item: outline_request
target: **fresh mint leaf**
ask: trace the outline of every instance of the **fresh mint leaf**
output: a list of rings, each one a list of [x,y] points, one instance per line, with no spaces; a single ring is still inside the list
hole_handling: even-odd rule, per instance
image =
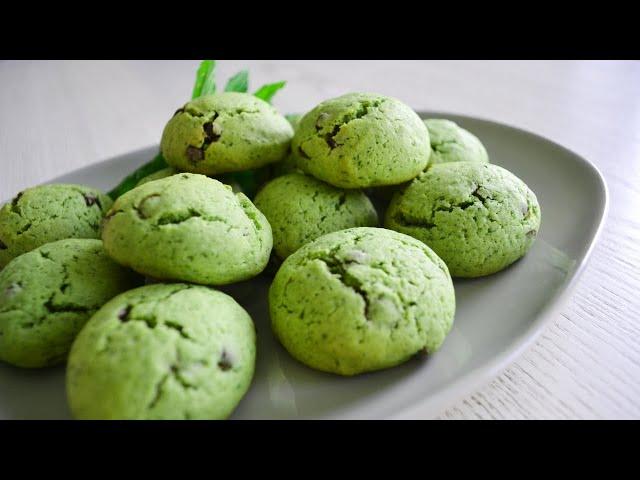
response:
[[[282,88],[286,85],[286,81],[281,81],[273,83],[266,84],[259,88],[253,95],[257,97],[269,103],[270,103],[275,94]]]
[[[192,93],[192,99],[194,99],[204,95],[215,93],[216,89],[214,72],[216,63],[215,60],[203,60],[197,70],[195,84]]]
[[[225,87],[225,92],[239,92],[246,93],[248,90],[248,75],[249,75],[247,70],[242,70],[229,79]]]
[[[154,158],[137,169],[124,179],[112,190],[108,194],[113,200],[117,199],[121,195],[134,188],[141,179],[164,168],[169,167],[161,153],[158,153]]]

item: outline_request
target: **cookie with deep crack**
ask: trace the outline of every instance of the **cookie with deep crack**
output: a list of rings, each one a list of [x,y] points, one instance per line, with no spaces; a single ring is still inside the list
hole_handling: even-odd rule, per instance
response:
[[[256,349],[255,329],[249,314],[230,296],[207,287],[183,284],[156,284],[135,289],[119,295],[102,307],[90,320],[75,341],[69,356],[66,381],[68,402],[73,415],[79,419],[224,419],[230,415],[249,388],[254,372]]]
[[[483,144],[477,137],[467,130],[461,127],[452,121],[444,119],[426,119],[424,121],[429,131],[431,150],[431,164],[466,161],[485,163],[489,163],[489,156]]]
[[[455,299],[452,281],[445,264],[429,247],[409,236],[380,228],[359,227],[327,234],[305,245],[285,260],[279,270],[269,291],[269,305],[273,330],[278,339],[293,357],[315,369],[345,375],[352,375],[391,367],[404,362],[419,352],[433,353],[438,350],[452,326],[455,309]]]
[[[398,184],[410,180],[419,174],[428,164],[430,153],[429,133],[427,127],[417,114],[408,106],[394,98],[368,93],[351,93],[321,103],[304,116],[297,127],[292,143],[292,150],[296,156],[296,166],[321,180],[341,188],[360,188]]]
[[[361,190],[345,190],[334,187],[310,176],[299,173],[291,173],[272,180],[257,194],[254,201],[255,205],[265,216],[271,225],[275,252],[283,260],[303,245],[327,233],[354,227],[369,226],[378,226],[377,212],[368,197]]]
[[[102,235],[105,247],[110,256],[120,263],[148,276],[161,280],[177,280],[210,285],[226,284],[250,278],[261,272],[267,264],[272,246],[271,228],[264,216],[243,193],[234,194],[231,188],[218,181],[199,174],[181,173],[176,175],[146,183],[126,193],[117,199],[105,218]]]
[[[292,125],[268,103],[252,95],[234,92],[225,92],[201,97],[191,101],[178,110],[165,126],[161,141],[161,150],[168,164],[180,170],[210,175],[258,168],[283,159],[287,153],[293,133]]]
[[[444,260],[453,276],[462,277],[477,277],[491,274],[503,269],[524,255],[531,247],[540,228],[541,212],[536,196],[523,181],[502,167],[475,162],[456,162],[433,165],[423,174],[394,196],[385,216],[385,227],[413,236],[427,244]]]
[[[18,194],[0,209],[0,269],[14,258],[47,243],[67,238],[100,238],[100,223],[105,213],[112,204],[112,200],[106,195],[96,189],[87,186],[66,184],[49,184],[26,189]]]
[[[74,338],[91,316],[106,302],[121,292],[142,284],[142,278],[110,259],[104,250],[101,241],[96,239],[66,239],[47,244],[13,259],[0,273],[0,359],[16,366],[32,368],[51,366],[64,362]]]

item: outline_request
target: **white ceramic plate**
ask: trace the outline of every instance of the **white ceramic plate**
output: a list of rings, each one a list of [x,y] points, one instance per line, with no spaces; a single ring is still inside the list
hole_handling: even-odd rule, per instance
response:
[[[584,266],[598,234],[607,210],[607,191],[603,178],[591,163],[557,144],[531,133],[490,121],[454,115],[423,112],[421,117],[448,117],[476,134],[486,146],[492,162],[508,169],[525,181],[537,195],[542,208],[542,227],[533,248],[524,258],[504,271],[486,278],[455,281],[457,308],[454,326],[440,351],[428,358],[416,359],[396,368],[351,378],[344,378],[312,370],[293,360],[275,340],[270,331],[267,304],[267,290],[271,278],[264,275],[250,281],[224,288],[247,309],[255,321],[258,334],[258,362],[252,387],[233,415],[234,419],[301,418],[427,418],[436,415],[451,402],[487,382],[517,357],[537,336]],[[64,367],[31,371],[0,365],[0,418],[43,419],[70,419],[64,389]],[[86,184],[107,190],[136,167],[152,158],[157,151],[156,146],[105,161],[61,176],[51,181]]]

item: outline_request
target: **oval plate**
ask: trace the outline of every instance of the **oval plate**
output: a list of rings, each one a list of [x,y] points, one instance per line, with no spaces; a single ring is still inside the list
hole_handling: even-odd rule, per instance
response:
[[[457,308],[454,326],[440,351],[427,358],[417,358],[395,368],[351,378],[344,378],[312,370],[293,360],[275,340],[270,331],[267,298],[270,277],[264,274],[250,281],[222,288],[247,309],[255,321],[258,335],[258,359],[253,385],[231,418],[238,419],[332,418],[337,419],[426,418],[438,415],[447,405],[493,378],[531,344],[566,295],[584,266],[599,233],[607,210],[607,190],[603,177],[590,162],[559,145],[532,133],[487,120],[450,114],[420,112],[423,118],[447,117],[477,135],[487,148],[492,162],[508,169],[525,181],[537,195],[542,211],[542,226],[532,250],[521,260],[502,272],[485,278],[455,281]],[[64,367],[27,371],[0,364],[0,419],[70,419],[64,388]],[[136,167],[152,158],[159,148],[154,146],[86,167],[53,179],[51,183],[80,183],[108,190]]]

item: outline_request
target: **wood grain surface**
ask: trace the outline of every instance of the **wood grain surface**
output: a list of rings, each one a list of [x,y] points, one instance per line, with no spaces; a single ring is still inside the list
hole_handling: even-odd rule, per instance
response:
[[[576,288],[533,347],[487,386],[449,406],[438,418],[453,419],[551,419],[640,418],[640,62],[530,61],[221,61],[217,75],[221,83],[241,68],[250,69],[252,86],[283,79],[290,82],[273,103],[283,112],[304,112],[323,99],[356,90],[378,92],[398,97],[416,109],[446,111],[490,119],[527,129],[559,143],[592,161],[604,173],[610,193],[610,208],[603,234]],[[164,123],[189,94],[197,61],[0,61],[0,198],[8,198],[22,189],[83,166],[158,142]]]

